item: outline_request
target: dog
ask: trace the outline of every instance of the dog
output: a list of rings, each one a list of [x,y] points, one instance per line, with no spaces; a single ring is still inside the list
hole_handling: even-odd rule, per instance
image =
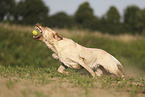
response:
[[[35,29],[36,29],[42,34],[38,36],[33,36],[33,39],[38,40],[40,40],[45,43],[48,47],[50,49],[55,53],[51,55],[53,56],[52,57],[59,60],[62,63],[58,69],[58,72],[64,74],[68,74],[68,72],[65,72],[65,69],[69,67],[70,68],[79,69],[83,68],[87,70],[93,78],[96,76],[100,76],[103,74],[112,74],[118,77],[125,77],[125,72],[123,67],[119,61],[117,59],[107,52],[101,49],[91,48],[87,48],[82,46],[70,39],[62,37],[63,36],[58,35],[58,33],[47,27],[43,27],[39,24],[36,24]]]

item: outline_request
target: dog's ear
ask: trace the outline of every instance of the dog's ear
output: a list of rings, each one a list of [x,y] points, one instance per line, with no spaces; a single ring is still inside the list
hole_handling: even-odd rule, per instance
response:
[[[63,37],[59,35],[57,34],[59,33],[53,32],[54,35],[52,36],[59,41],[60,39],[61,41]]]

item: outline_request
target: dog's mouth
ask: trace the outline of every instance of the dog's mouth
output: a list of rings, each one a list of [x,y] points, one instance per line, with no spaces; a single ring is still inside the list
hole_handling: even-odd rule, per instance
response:
[[[36,24],[35,29],[38,33],[38,35],[34,36],[33,35],[33,39],[38,40],[42,40],[42,30],[40,25],[38,24]]]

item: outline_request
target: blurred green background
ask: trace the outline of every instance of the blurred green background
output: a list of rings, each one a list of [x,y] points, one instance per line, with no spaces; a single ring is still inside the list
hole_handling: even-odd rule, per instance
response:
[[[14,25],[15,27],[12,25],[5,24],[1,24],[0,31],[0,65],[7,66],[9,65],[14,66],[19,66],[30,65],[35,67],[39,66],[40,67],[50,67],[48,68],[54,67],[56,68],[61,64],[56,60],[51,57],[52,51],[48,49],[44,42],[38,41],[33,40],[32,34],[32,30],[36,28],[32,27],[29,27]],[[122,41],[126,38],[124,36],[123,39],[119,39],[119,36],[114,36],[103,34],[96,34],[99,32],[95,32],[91,34],[90,33],[90,32],[86,30],[71,30],[65,29],[61,30],[59,29],[55,29],[59,34],[72,39],[76,42],[84,46],[89,47],[96,48],[100,48],[105,50],[110,53],[118,59],[122,63],[126,70],[129,67],[133,68],[132,69],[136,68],[144,72],[145,68],[145,41],[144,37],[136,36],[132,36],[132,38],[131,39],[128,35],[128,41]],[[66,33],[61,33],[61,32],[65,32]]]

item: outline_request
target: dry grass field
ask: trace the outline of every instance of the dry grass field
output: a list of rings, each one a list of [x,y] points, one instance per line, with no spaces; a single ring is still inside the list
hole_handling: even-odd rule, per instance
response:
[[[39,41],[34,41],[32,38],[32,31],[35,27],[15,25],[5,24],[0,24],[0,84],[0,97],[145,97],[145,39],[143,36],[135,35],[120,35],[116,36],[107,34],[103,34],[99,32],[92,32],[88,30],[78,30],[74,29],[70,30],[66,29],[53,29],[61,35],[72,39],[76,42],[86,47],[99,48],[103,49],[110,53],[118,59],[123,65],[125,69],[127,77],[126,79],[110,77],[107,76],[97,77],[94,79],[91,78],[88,73],[84,70],[80,70],[66,69],[71,74],[67,75],[58,74],[57,69],[60,63],[56,60],[51,57],[52,52],[49,50],[45,44]]]

